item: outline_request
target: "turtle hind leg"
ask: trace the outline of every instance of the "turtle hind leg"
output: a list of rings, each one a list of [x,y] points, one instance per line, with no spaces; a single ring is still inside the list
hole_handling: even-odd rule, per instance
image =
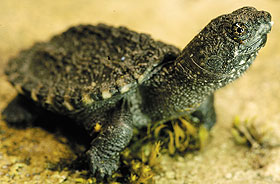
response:
[[[129,112],[122,107],[122,110],[116,109],[112,114],[108,112],[108,117],[112,116],[111,117],[106,127],[102,128],[100,134],[92,141],[90,149],[86,152],[89,160],[89,164],[91,172],[98,178],[102,178],[110,176],[118,169],[120,160],[120,154],[128,144],[132,137],[133,133],[132,120],[130,112]]]
[[[38,116],[37,114],[35,105],[28,99],[25,97],[21,95],[18,95],[12,100],[2,112],[2,119],[7,122],[8,125],[20,128],[23,128],[31,125]]]
[[[201,123],[209,130],[213,127],[216,122],[216,114],[214,106],[214,96],[212,93],[198,108],[196,111],[191,114],[194,117],[198,118]]]

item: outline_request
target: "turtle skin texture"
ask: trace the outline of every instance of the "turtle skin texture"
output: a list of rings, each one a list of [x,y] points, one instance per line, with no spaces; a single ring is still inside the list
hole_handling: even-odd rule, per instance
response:
[[[152,39],[149,35],[132,31],[124,27],[114,27],[102,24],[94,26],[90,25],[81,25],[70,28],[61,34],[55,36],[48,42],[35,43],[31,48],[20,52],[17,57],[10,59],[6,68],[5,72],[10,83],[15,87],[19,94],[2,112],[2,116],[8,124],[20,125],[33,122],[46,112],[57,114],[70,118],[83,127],[92,139],[90,147],[86,153],[92,174],[101,177],[109,176],[118,169],[120,153],[128,144],[133,135],[133,128],[143,127],[150,123],[167,121],[185,115],[198,118],[205,127],[210,129],[216,121],[213,92],[240,77],[252,63],[261,47],[265,46],[267,35],[271,29],[271,15],[264,11],[259,11],[252,7],[244,7],[229,14],[222,15],[214,19],[203,29],[193,39],[182,51],[174,46]]]

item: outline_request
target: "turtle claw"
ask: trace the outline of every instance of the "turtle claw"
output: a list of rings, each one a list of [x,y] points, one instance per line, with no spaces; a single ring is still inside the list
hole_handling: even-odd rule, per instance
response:
[[[119,154],[115,155],[112,157],[108,157],[103,153],[99,152],[97,149],[91,148],[87,153],[89,159],[89,163],[90,169],[94,176],[95,176],[98,178],[104,179],[104,178],[112,176],[112,175],[119,167],[119,162],[120,158]]]

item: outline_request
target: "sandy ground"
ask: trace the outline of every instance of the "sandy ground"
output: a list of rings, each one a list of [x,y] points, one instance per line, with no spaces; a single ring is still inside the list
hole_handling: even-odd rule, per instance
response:
[[[237,81],[216,93],[216,107],[219,120],[211,133],[211,140],[202,151],[182,157],[171,158],[165,155],[162,160],[163,172],[155,178],[157,183],[177,183],[212,184],[216,183],[227,184],[254,184],[280,183],[280,149],[276,145],[280,143],[280,115],[279,111],[280,99],[280,86],[279,82],[280,74],[280,46],[279,42],[280,36],[280,1],[274,0],[235,1],[231,0],[216,1],[204,0],[175,0],[171,1],[165,0],[143,0],[139,1],[117,0],[96,1],[92,0],[62,0],[58,1],[40,0],[28,0],[24,1],[8,0],[0,0],[0,9],[0,109],[2,110],[15,95],[15,91],[5,80],[3,69],[8,58],[14,55],[21,49],[31,46],[34,42],[47,40],[53,35],[62,31],[72,25],[83,23],[95,24],[101,22],[116,25],[124,25],[137,31],[149,33],[155,38],[183,48],[192,37],[213,18],[221,14],[230,12],[240,7],[249,5],[268,11],[272,14],[275,24],[268,40],[266,47],[262,49],[257,59],[246,75]],[[74,154],[68,146],[66,138],[36,127],[25,130],[19,130],[6,127],[5,123],[1,120],[0,125],[0,183],[74,183],[85,182],[74,177],[82,172],[72,173],[65,171],[51,170],[47,169],[54,162],[58,162],[60,158],[75,158]],[[236,144],[233,139],[231,132],[232,122],[235,115],[239,115],[241,118],[256,117],[257,122],[270,128],[266,138],[271,147],[256,151]],[[21,174],[14,175],[15,171]]]

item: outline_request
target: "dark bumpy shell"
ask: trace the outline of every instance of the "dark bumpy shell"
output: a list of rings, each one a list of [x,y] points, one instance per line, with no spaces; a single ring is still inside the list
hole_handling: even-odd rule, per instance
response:
[[[101,107],[107,101],[113,103],[113,99],[117,99],[136,86],[148,78],[156,67],[167,58],[178,56],[179,52],[177,48],[152,39],[149,35],[137,33],[129,30],[123,27],[115,28],[102,24],[96,26],[86,25],[75,26],[60,35],[54,36],[49,42],[43,43],[37,43],[31,48],[20,53],[18,57],[10,60],[6,69],[6,73],[10,82],[15,86],[18,92],[30,97],[35,101],[50,110],[59,112],[63,111],[67,112],[80,110],[86,105],[93,105]]]

